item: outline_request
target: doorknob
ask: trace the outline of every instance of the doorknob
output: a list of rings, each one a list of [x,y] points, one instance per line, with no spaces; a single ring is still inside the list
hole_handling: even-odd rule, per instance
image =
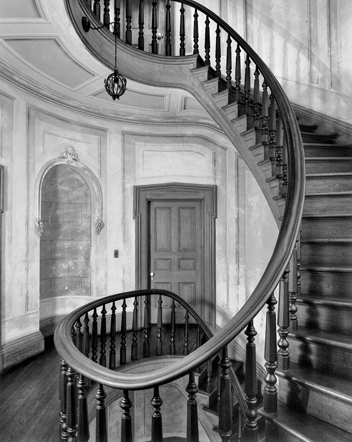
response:
[[[153,280],[155,275],[155,273],[154,272],[150,272],[150,276],[151,280]]]

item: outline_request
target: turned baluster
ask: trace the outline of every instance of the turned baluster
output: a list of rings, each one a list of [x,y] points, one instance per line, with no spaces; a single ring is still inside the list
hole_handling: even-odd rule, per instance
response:
[[[101,323],[100,344],[100,353],[99,364],[105,367],[106,365],[106,340],[107,336],[106,329],[106,314],[107,312],[105,308],[105,305],[103,305],[103,308],[101,312],[102,316],[101,319]]]
[[[59,402],[60,408],[59,429],[60,441],[66,441],[68,437],[67,428],[67,412],[66,414],[67,408],[67,374],[68,366],[62,358],[60,361],[59,390]]]
[[[138,45],[138,49],[143,50],[144,50],[144,0],[140,0],[139,3],[139,28]]]
[[[105,401],[106,395],[103,385],[100,383],[97,392],[95,396],[96,402],[96,442],[107,442],[108,440],[107,426],[106,413]]]
[[[74,325],[75,331],[75,344],[77,348],[81,353],[82,351],[82,335],[83,337],[81,330],[82,324],[80,320],[80,318],[78,318]]]
[[[206,16],[205,27],[205,65],[210,65],[210,50],[211,46],[210,39],[210,21],[208,16]]]
[[[158,53],[157,32],[157,26],[158,28],[157,19],[157,1],[153,1],[152,4],[152,43],[151,47],[153,55]]]
[[[136,296],[133,304],[134,306],[133,313],[132,334],[131,359],[133,360],[137,360],[138,356],[138,346],[137,342],[138,328],[138,301]]]
[[[282,179],[281,196],[286,199],[288,184],[288,173],[287,154],[287,148],[285,145],[285,138],[284,140],[282,160],[283,164],[282,169],[283,173],[282,174]]]
[[[70,367],[68,367],[67,372],[67,391],[66,395],[67,403],[66,407],[67,413],[66,419],[67,425],[67,440],[72,442],[76,440],[77,421],[76,414],[76,405],[75,394],[76,390],[75,379],[75,374],[74,370]]]
[[[116,308],[115,301],[114,301],[111,308],[112,314],[111,312],[110,333],[110,344],[109,363],[109,368],[111,369],[115,369],[116,367]]]
[[[184,349],[183,353],[184,355],[188,355],[189,349],[189,314],[187,310],[186,312],[185,318],[184,335]]]
[[[144,332],[143,353],[143,357],[149,357],[150,352],[149,351],[149,332],[150,328],[149,317],[149,297],[150,296],[146,295],[144,303]]]
[[[240,101],[241,99],[241,50],[239,44],[237,44],[236,53],[235,74],[235,101]]]
[[[114,33],[119,39],[120,37],[120,0],[115,0],[114,17]]]
[[[126,5],[125,3],[126,11],[126,23],[125,40],[127,44],[132,45],[132,9],[131,0],[126,0]]]
[[[232,433],[232,412],[233,408],[232,399],[232,395],[230,377],[230,373],[231,363],[228,357],[228,350],[226,345],[222,351],[222,356],[220,364],[221,369],[220,380],[220,391],[219,414],[219,431],[222,441],[229,441]]]
[[[212,359],[208,359],[207,362],[207,392],[210,393],[211,393],[213,388],[212,381],[212,375],[213,375],[212,371],[212,367],[213,361]]]
[[[104,0],[104,9],[103,20],[103,24],[108,28],[109,28],[110,20],[110,0]]]
[[[277,106],[275,98],[272,93],[270,96],[270,108],[269,131],[269,158],[271,162],[272,166],[272,175],[275,176],[276,168],[276,143],[277,121]]]
[[[264,410],[271,413],[275,413],[277,410],[277,389],[276,385],[277,379],[275,373],[277,365],[277,348],[276,325],[276,319],[275,306],[277,302],[273,292],[267,303],[268,309],[266,316],[265,352],[265,359],[267,362],[265,363],[266,373],[265,380],[266,384],[264,390],[264,395],[263,400]]]
[[[165,28],[166,34],[166,39],[165,46],[166,56],[170,56],[172,55],[171,38],[171,7],[170,0],[167,0],[166,7],[166,24]]]
[[[262,143],[264,146],[264,159],[268,159],[268,154],[269,132],[269,103],[268,86],[265,80],[264,81],[262,87],[263,87],[262,100],[262,111],[261,115],[262,125],[261,129],[262,133]]]
[[[173,299],[171,307],[171,325],[170,344],[170,354],[173,355],[175,354],[175,340],[176,322],[176,311],[175,313],[176,308],[175,304],[175,300]]]
[[[85,356],[88,357],[89,355],[90,348],[89,347],[89,324],[90,320],[89,319],[88,312],[86,312],[84,320],[83,336],[82,347],[82,351]]]
[[[185,56],[185,9],[183,3],[181,4],[180,15],[180,48],[179,55],[181,56]]]
[[[228,38],[226,42],[227,43],[227,47],[226,66],[226,77],[227,85],[228,89],[230,89],[232,85],[232,40],[230,36],[230,34],[228,34]]]
[[[256,67],[256,69],[254,73],[254,91],[253,95],[254,113],[254,118],[253,116],[254,124],[254,128],[259,129],[260,127],[260,108],[261,104],[260,99],[260,88],[259,79],[260,73],[258,69],[258,67]]]
[[[98,315],[95,307],[92,317],[93,318],[92,329],[92,360],[97,363],[98,357],[98,328],[97,321]]]
[[[221,77],[221,32],[219,24],[217,25],[216,34],[216,39],[215,58],[215,63],[216,61],[215,68],[215,76],[220,77]]]
[[[120,364],[122,365],[126,364],[126,329],[127,329],[126,325],[127,321],[127,314],[126,310],[127,306],[126,301],[124,298],[122,305],[121,329],[121,334],[120,355]]]
[[[100,20],[101,10],[100,4],[100,0],[94,0],[94,2],[93,11],[96,17]]]
[[[162,418],[162,414],[160,410],[163,403],[162,399],[160,397],[159,392],[159,388],[157,385],[154,389],[154,395],[151,401],[151,404],[154,409],[152,417],[152,422],[151,429],[152,435],[151,442],[161,442],[163,441]]]
[[[88,411],[87,394],[87,384],[83,375],[81,373],[77,384],[78,396],[78,404],[77,409],[78,415],[77,424],[78,422],[77,431],[77,442],[85,442],[89,441],[90,436],[89,427]]]
[[[299,233],[291,259],[289,269],[290,269],[289,278],[289,331],[295,331],[298,329],[297,308],[296,304],[297,298],[299,294],[301,286],[300,281],[300,233]]]
[[[288,349],[289,345],[287,338],[289,331],[288,329],[289,325],[289,303],[288,282],[288,278],[289,270],[290,269],[286,268],[281,279],[279,283],[279,301],[278,316],[278,320],[277,324],[279,328],[278,331],[279,336],[278,345],[279,349],[278,352],[277,367],[282,370],[288,370],[290,363],[290,358]]]
[[[284,137],[283,124],[280,112],[279,113],[279,109],[277,112],[276,131],[276,177],[280,180],[282,180],[283,176],[283,139]]]
[[[199,391],[195,382],[195,376],[193,370],[189,374],[189,381],[186,390],[188,394],[187,411],[187,442],[199,442],[198,416],[197,408],[196,393]]]
[[[120,403],[120,406],[123,410],[121,418],[121,442],[132,442],[132,423],[130,413],[130,408],[132,407],[132,403],[130,399],[129,400],[128,392],[127,390],[123,390],[123,395],[122,399]]]
[[[245,82],[244,86],[245,100],[245,114],[250,116],[251,112],[250,100],[251,88],[251,78],[250,71],[251,73],[250,67],[251,61],[248,54],[247,55],[245,63]]]
[[[247,405],[245,429],[246,429],[246,441],[258,441],[258,435],[257,412],[256,410],[258,389],[257,382],[256,355],[255,337],[257,334],[252,320],[247,327],[245,333],[247,335],[246,354],[246,366],[245,389],[245,397]]]
[[[198,21],[199,15],[197,10],[196,8],[193,17],[194,17],[193,36],[193,44],[194,42],[193,49],[193,54],[199,54],[199,28]]]
[[[163,303],[161,295],[159,295],[158,305],[157,320],[157,331],[156,350],[156,355],[161,357],[162,353],[162,303]]]

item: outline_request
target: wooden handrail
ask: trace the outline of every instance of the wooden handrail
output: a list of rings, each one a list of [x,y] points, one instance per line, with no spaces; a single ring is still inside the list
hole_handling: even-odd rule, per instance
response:
[[[281,116],[286,136],[286,143],[288,154],[288,174],[290,178],[287,191],[285,210],[278,238],[271,258],[261,279],[246,303],[230,321],[214,336],[199,348],[181,360],[152,372],[143,374],[131,374],[114,372],[89,360],[77,350],[71,339],[71,329],[77,317],[84,311],[79,309],[67,316],[58,327],[55,334],[55,343],[60,354],[71,367],[88,377],[98,382],[115,388],[133,390],[149,388],[170,382],[190,372],[216,354],[242,331],[261,309],[275,289],[288,264],[298,236],[303,209],[305,188],[305,172],[303,146],[295,114],[281,86],[271,71],[249,45],[226,23],[211,11],[194,1],[184,1],[183,3],[196,8],[210,17],[240,45],[257,65],[276,100]],[[165,64],[170,62],[174,65],[177,61],[177,57],[158,56],[144,53],[145,58],[156,57]],[[106,29],[101,29],[101,33],[108,40],[113,38]],[[103,299],[107,303],[113,301],[115,295]],[[95,305],[100,305],[101,299],[89,304],[90,308]],[[122,295],[127,298],[135,295],[134,291]],[[76,0],[83,6],[83,0]],[[83,10],[87,13],[86,4]],[[120,45],[126,45],[121,41]],[[188,57],[181,57],[181,60]]]

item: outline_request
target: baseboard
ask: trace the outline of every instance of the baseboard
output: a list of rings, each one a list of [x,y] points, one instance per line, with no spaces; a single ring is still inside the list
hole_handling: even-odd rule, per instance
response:
[[[54,334],[56,328],[61,321],[66,315],[62,315],[60,316],[52,317],[41,320],[40,321],[40,331],[43,335],[45,338]]]
[[[39,331],[28,335],[16,340],[2,346],[1,350],[0,363],[0,372],[1,372],[19,363],[32,356],[34,356],[44,351],[44,338],[41,332]]]

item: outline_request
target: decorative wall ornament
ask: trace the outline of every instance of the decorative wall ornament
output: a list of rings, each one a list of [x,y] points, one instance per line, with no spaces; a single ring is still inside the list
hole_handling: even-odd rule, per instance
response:
[[[102,230],[103,229],[105,225],[103,221],[100,219],[99,218],[96,222],[96,232],[98,236]]]
[[[71,146],[70,146],[65,149],[65,152],[60,155],[59,158],[63,158],[66,159],[66,163],[69,164],[73,163],[75,161],[79,161],[79,159],[78,155],[75,151],[75,149]]]
[[[44,225],[42,221],[40,220],[38,220],[35,225],[35,229],[38,236],[40,237],[44,231]]]

